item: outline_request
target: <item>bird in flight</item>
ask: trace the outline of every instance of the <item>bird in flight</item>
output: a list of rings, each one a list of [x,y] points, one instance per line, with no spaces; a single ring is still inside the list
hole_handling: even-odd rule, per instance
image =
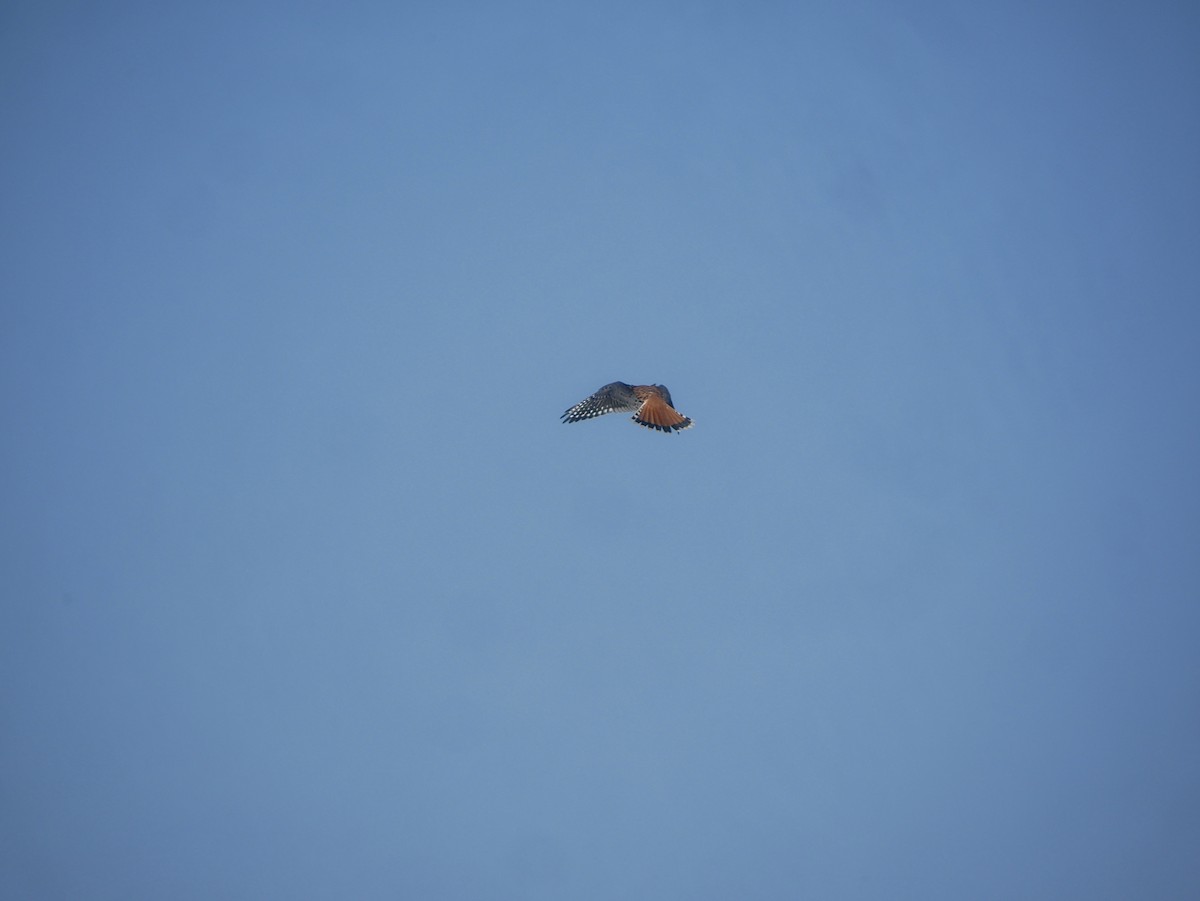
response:
[[[568,424],[615,412],[633,412],[632,420],[639,425],[669,433],[690,428],[693,424],[692,419],[677,412],[673,406],[669,390],[664,385],[631,385],[617,381],[604,386],[562,414],[561,419]]]

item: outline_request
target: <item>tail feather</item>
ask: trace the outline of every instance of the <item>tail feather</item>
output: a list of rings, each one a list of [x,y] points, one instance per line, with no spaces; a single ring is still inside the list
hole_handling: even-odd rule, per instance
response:
[[[680,431],[691,427],[694,423],[690,418],[682,415],[660,397],[653,396],[646,399],[638,411],[632,418],[635,423],[648,428],[665,432]]]

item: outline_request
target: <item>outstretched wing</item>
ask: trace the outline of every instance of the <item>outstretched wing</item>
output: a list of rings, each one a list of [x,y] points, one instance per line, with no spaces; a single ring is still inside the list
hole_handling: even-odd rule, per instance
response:
[[[642,402],[635,394],[631,385],[621,382],[614,382],[604,386],[562,414],[561,419],[568,423],[580,421],[615,412],[636,412],[641,406]]]

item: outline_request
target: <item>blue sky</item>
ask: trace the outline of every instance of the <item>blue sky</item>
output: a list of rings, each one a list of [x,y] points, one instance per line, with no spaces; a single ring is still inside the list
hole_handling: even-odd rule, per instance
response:
[[[1182,3],[300,4],[71,4],[10,4],[0,16],[0,364],[4,420],[0,576],[0,890],[18,899],[500,898],[1169,899],[1200,892],[1200,356],[1200,14]],[[665,383],[695,429],[667,437],[613,416],[566,427],[560,412],[610,380]]]

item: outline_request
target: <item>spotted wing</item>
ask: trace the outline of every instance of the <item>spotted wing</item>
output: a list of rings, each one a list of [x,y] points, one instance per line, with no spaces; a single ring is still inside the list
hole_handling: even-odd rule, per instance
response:
[[[636,412],[641,406],[641,401],[635,394],[631,385],[621,382],[615,382],[604,386],[582,401],[564,412],[561,417],[564,422],[571,423],[593,418],[610,413],[621,412]]]

